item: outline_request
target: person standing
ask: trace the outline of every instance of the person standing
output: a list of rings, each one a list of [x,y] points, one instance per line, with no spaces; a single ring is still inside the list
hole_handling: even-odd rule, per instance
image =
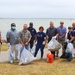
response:
[[[30,45],[30,52],[32,48],[35,40],[36,32],[36,31],[33,27],[33,23],[31,21],[29,24],[28,30],[30,31],[32,38],[31,36]]]
[[[14,57],[13,59],[14,55],[13,57],[15,51],[15,60],[19,59],[18,58],[18,45],[19,43],[18,38],[18,34],[19,34],[17,30],[16,29],[16,24],[14,23],[11,24],[11,29],[7,32],[6,37],[8,45],[8,46],[10,49],[10,58],[9,56],[10,60],[9,59],[10,63],[13,63],[14,61]]]
[[[22,45],[20,52],[20,56],[22,52],[24,47],[28,50],[29,48],[29,46],[28,46],[31,39],[31,34],[27,29],[27,24],[24,24],[23,29],[20,33],[19,31],[19,38],[18,36],[19,41]]]
[[[53,37],[58,35],[57,30],[54,26],[54,24],[51,20],[50,25],[50,27],[46,30],[46,34],[47,34],[49,38],[48,39],[48,43],[52,38]],[[51,52],[54,56],[55,59],[55,51],[51,51]]]
[[[66,27],[64,27],[64,21],[63,23],[61,20],[60,25],[61,26],[57,27],[58,35],[58,41],[62,46],[62,55],[64,51],[64,44],[66,36]],[[59,51],[58,53],[57,51],[57,57],[58,55]]]
[[[37,54],[39,49],[40,49],[41,53],[41,60],[43,57],[44,51],[43,50],[45,46],[46,42],[44,41],[48,38],[47,37],[46,33],[43,32],[44,29],[41,25],[39,28],[39,32],[36,33],[36,40],[37,42],[35,51],[34,56],[35,58]]]

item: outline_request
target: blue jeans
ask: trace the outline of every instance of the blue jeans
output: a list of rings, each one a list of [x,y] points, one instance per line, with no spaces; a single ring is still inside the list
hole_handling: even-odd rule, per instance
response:
[[[46,45],[38,44],[37,43],[34,55],[35,58],[38,52],[40,48],[41,51],[41,57],[42,59],[44,52],[43,50],[45,46]]]
[[[20,50],[20,56],[21,58],[21,54],[24,48],[25,47],[28,51],[28,46],[22,46]]]
[[[71,61],[72,59],[72,53],[68,53],[69,57],[68,56],[68,61]]]

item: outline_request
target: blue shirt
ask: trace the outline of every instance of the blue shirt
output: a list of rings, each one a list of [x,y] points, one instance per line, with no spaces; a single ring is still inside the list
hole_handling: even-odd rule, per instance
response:
[[[70,32],[68,32],[67,35],[67,39],[71,40],[71,36],[74,36],[74,32],[72,31]],[[73,42],[73,41],[72,40],[72,42]]]
[[[44,40],[45,42],[45,39],[44,39],[46,36],[47,35],[43,32],[37,32],[36,37],[37,35],[37,44],[42,44]]]
[[[57,30],[59,34],[59,36],[63,36],[61,35],[66,34],[66,27],[59,27],[61,26],[57,27]],[[61,40],[65,40],[65,36],[61,38],[63,39]]]
[[[10,45],[14,45],[19,43],[18,38],[19,32],[16,30],[13,31],[11,28],[7,33],[6,36],[6,38],[9,38],[9,41]]]
[[[73,29],[74,35],[75,38],[75,28]]]
[[[31,40],[34,40],[35,38],[36,32],[37,31],[33,28],[28,27],[29,32],[30,31],[32,38],[31,36]]]

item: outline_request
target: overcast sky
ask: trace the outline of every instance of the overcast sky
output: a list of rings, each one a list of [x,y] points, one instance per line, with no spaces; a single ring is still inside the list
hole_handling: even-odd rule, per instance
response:
[[[75,18],[75,0],[0,0],[0,18]]]

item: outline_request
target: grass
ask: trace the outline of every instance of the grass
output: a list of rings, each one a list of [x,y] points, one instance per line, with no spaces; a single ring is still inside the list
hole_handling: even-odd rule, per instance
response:
[[[26,65],[18,66],[18,62],[16,61],[15,60],[14,64],[10,64],[9,62],[4,63],[0,63],[0,75],[75,75],[75,59],[73,58],[74,59],[70,62],[67,62],[66,59],[62,59],[58,58],[57,60],[56,58],[52,64],[46,62],[48,61],[44,60],[39,60],[29,63],[31,64]],[[7,45],[3,44],[2,49],[7,50],[8,46],[7,48]]]

